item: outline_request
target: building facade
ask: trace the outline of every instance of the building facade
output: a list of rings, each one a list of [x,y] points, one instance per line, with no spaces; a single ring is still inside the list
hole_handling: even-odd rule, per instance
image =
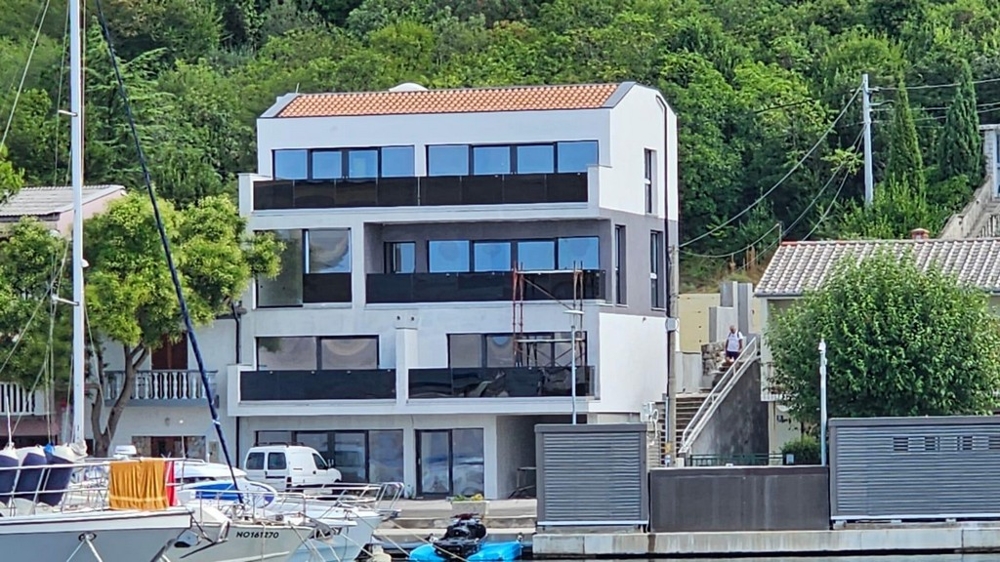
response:
[[[644,404],[662,399],[667,379],[667,244],[677,244],[677,117],[657,91],[632,83],[429,91],[410,83],[385,92],[285,95],[258,120],[258,172],[239,177],[240,208],[253,231],[270,232],[284,242],[281,273],[274,279],[258,279],[243,301],[243,312],[197,332],[218,389],[227,427],[240,460],[254,443],[297,442],[314,447],[352,481],[404,481],[415,496],[432,497],[479,493],[500,498],[532,479],[536,423],[569,422],[575,409],[580,424],[637,420]],[[129,407],[116,442],[135,442],[154,454],[169,449],[218,452],[204,403],[157,396],[138,400],[157,409]],[[153,356],[149,378],[194,378],[185,342]],[[175,388],[160,381],[149,392]]]

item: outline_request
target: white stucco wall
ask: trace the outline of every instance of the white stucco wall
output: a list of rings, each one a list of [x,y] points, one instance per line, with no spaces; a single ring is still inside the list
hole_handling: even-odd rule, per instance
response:
[[[645,161],[644,150],[650,149],[655,151],[654,175],[655,179],[654,214],[663,218],[664,196],[674,208],[674,214],[672,218],[676,220],[676,145],[672,151],[665,141],[670,124],[667,113],[673,115],[656,90],[634,85],[618,104],[610,112],[610,165],[612,170],[607,179],[603,178],[599,207],[641,215],[645,213]],[[674,194],[668,196],[664,186],[670,186]],[[674,117],[674,130],[677,125]]]
[[[628,315],[606,313],[600,315],[600,331],[601,353],[598,359],[600,406],[591,410],[598,413],[636,413],[640,411],[643,403],[661,401],[666,389],[667,361],[667,344],[663,317]]]

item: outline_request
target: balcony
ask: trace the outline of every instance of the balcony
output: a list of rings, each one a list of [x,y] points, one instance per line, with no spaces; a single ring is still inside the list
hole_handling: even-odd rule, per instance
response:
[[[323,209],[369,207],[408,207],[462,205],[487,205],[588,202],[588,175],[584,173],[553,173],[548,174],[499,175],[495,176],[437,176],[362,180],[354,179],[312,181],[278,180],[256,181],[253,187],[253,209],[257,211],[289,209]]]
[[[389,303],[510,301],[513,297],[513,281],[511,272],[491,272],[487,273],[424,273],[402,274],[369,274],[366,278],[367,302],[371,304]],[[573,271],[555,272],[523,273],[525,279],[523,301],[573,300]],[[605,299],[604,272],[599,270],[587,270],[583,272],[582,299]]]
[[[193,405],[207,400],[199,370],[146,370],[137,372],[135,384],[131,397],[132,403],[141,404]],[[106,401],[112,403],[122,391],[125,376],[123,371],[109,371],[105,392]],[[208,376],[213,395],[217,398],[215,379],[217,371],[209,371]]]
[[[0,382],[0,415],[23,416],[46,416],[49,412],[46,403],[44,391],[38,390],[31,392],[22,385],[11,382]]]
[[[567,366],[542,368],[538,367],[450,368],[415,369],[409,371],[409,395],[410,399],[457,398],[551,397],[571,397],[571,368]],[[593,382],[593,366],[577,366],[577,397],[595,396]]]
[[[394,399],[396,395],[396,369],[373,369],[371,370],[325,370],[303,371],[242,371],[239,376],[240,402],[275,401],[359,400]]]

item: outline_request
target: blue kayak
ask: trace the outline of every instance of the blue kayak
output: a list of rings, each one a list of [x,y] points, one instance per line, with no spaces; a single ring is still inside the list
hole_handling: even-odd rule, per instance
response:
[[[506,541],[502,542],[488,542],[482,543],[478,551],[470,555],[465,559],[469,562],[512,562],[520,559],[522,554],[522,544],[517,541]],[[407,559],[413,562],[445,562],[446,558],[441,555],[432,544],[425,544],[411,551]]]

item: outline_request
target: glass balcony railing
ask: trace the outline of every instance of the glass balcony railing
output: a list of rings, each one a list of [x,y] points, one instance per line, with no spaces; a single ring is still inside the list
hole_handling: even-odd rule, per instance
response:
[[[491,272],[487,273],[423,273],[401,274],[367,274],[366,279],[367,303],[461,302],[507,301],[513,298],[513,281],[511,272]],[[523,300],[532,301],[571,300],[574,296],[572,271],[558,272],[522,273],[525,277]],[[583,272],[582,294],[577,294],[584,299],[605,299],[605,286],[603,270],[588,270]]]
[[[413,369],[409,371],[409,395],[411,399],[425,399],[447,397],[480,398],[525,397],[571,397],[572,377],[570,365],[549,367],[501,367]],[[577,369],[577,397],[594,396],[593,367],[580,365]]]
[[[366,370],[265,371],[244,371],[239,374],[240,402],[269,401],[361,400],[372,399],[394,399],[396,395],[395,379],[396,375],[395,369],[372,369]]]
[[[483,176],[438,176],[394,178],[322,180],[265,180],[253,182],[253,210],[352,208],[363,207],[399,207],[465,205],[485,205],[588,202],[588,177],[586,173],[555,173]]]

